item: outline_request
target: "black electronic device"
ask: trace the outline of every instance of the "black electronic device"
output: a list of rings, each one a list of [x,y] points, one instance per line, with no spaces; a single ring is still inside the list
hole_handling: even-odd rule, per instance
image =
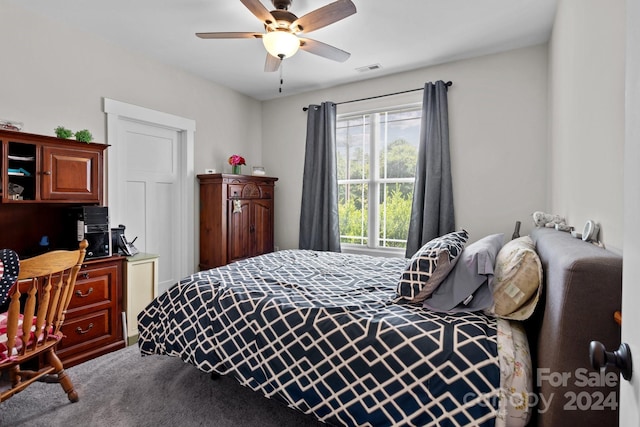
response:
[[[85,238],[88,243],[85,259],[91,259],[111,256],[111,237],[109,225],[108,207],[104,206],[84,206],[70,208],[70,233],[75,239],[72,246],[76,245]]]
[[[137,237],[133,239],[130,243],[125,236],[125,225],[119,223],[119,226],[111,229],[111,245],[113,254],[117,253],[121,255],[130,256],[136,255],[140,251],[133,245]]]
[[[121,239],[120,236],[125,234],[125,225],[120,224],[116,227],[111,228],[111,246],[112,254],[126,255],[122,248],[120,246]]]
[[[137,238],[137,237],[132,240],[134,241],[129,242],[123,233],[121,236],[120,234],[120,240],[119,245],[125,255],[130,256],[131,256],[135,255],[139,253],[138,249],[134,246],[134,243]]]

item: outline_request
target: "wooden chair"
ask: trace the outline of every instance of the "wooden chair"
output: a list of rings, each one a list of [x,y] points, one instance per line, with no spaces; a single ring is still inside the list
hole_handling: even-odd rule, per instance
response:
[[[72,297],[77,275],[86,254],[87,240],[82,240],[78,250],[69,251],[61,250],[54,251],[20,261],[20,269],[17,283],[13,285],[9,293],[9,307],[6,317],[6,342],[0,342],[0,373],[3,379],[8,379],[0,389],[0,403],[36,381],[60,383],[71,403],[79,400],[71,380],[64,371],[63,365],[55,352],[57,343],[63,338],[61,331],[68,305]]]

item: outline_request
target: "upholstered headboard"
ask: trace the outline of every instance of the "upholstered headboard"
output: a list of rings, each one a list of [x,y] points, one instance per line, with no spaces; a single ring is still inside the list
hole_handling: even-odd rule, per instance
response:
[[[536,395],[540,400],[531,425],[546,426],[574,425],[587,426],[618,426],[618,388],[619,378],[617,371],[607,369],[606,373],[598,373],[591,368],[589,356],[589,345],[592,340],[601,341],[609,351],[617,349],[620,344],[620,328],[614,319],[614,312],[621,309],[622,267],[622,256],[575,238],[568,233],[546,228],[532,230],[531,235],[543,265],[545,279],[543,297],[533,317],[526,322],[534,364],[534,383],[536,387]]]

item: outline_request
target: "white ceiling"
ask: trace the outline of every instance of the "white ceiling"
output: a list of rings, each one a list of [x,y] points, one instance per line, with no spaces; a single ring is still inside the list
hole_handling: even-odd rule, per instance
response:
[[[16,5],[78,29],[94,34],[113,43],[156,59],[260,100],[265,100],[447,62],[546,42],[549,38],[558,0],[353,0],[358,13],[312,33],[307,36],[352,53],[350,59],[342,64],[301,51],[283,62],[283,93],[278,93],[280,73],[265,73],[263,69],[266,54],[260,39],[205,40],[195,37],[196,32],[234,31],[261,32],[264,25],[238,0],[119,0],[99,1],[77,0],[10,0]],[[334,0],[293,0],[290,11],[299,17]],[[355,69],[378,63],[382,68],[376,71],[360,72]],[[269,0],[261,0],[268,10],[275,9]]]

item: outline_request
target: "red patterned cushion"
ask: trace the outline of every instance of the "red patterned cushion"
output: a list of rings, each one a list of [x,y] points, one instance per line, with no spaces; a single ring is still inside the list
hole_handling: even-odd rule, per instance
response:
[[[6,360],[8,360],[15,356],[22,347],[23,343],[22,336],[23,315],[20,313],[18,330],[17,334],[18,338],[16,341],[14,350],[12,355],[8,355],[8,350],[6,344],[8,340],[7,333],[7,327],[8,313],[0,313],[0,363]],[[34,335],[37,319],[35,316],[32,323],[31,333],[29,339],[29,344],[33,343]]]

